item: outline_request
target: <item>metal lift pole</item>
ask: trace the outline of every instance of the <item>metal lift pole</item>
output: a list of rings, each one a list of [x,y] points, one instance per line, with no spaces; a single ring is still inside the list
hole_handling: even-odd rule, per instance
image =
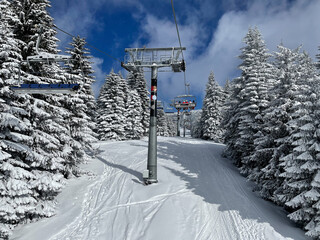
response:
[[[183,136],[185,139],[186,133],[186,123],[185,114],[185,110],[183,113],[183,122],[184,132]]]
[[[148,158],[147,169],[149,173],[148,183],[154,183],[158,182],[157,177],[157,77],[158,69],[155,62],[151,68],[151,96],[150,121],[149,130],[148,151]]]
[[[181,137],[180,136],[180,110],[178,110],[177,119],[177,136]]]

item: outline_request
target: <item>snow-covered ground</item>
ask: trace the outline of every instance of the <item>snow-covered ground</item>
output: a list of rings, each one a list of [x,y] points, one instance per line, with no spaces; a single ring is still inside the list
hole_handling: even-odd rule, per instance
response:
[[[58,198],[59,202],[57,216],[17,228],[10,239],[33,240],[162,240],[221,240],[300,239],[306,239],[304,232],[293,225],[288,219],[284,211],[270,203],[263,200],[251,191],[251,186],[237,171],[230,161],[221,157],[221,152],[225,146],[210,142],[188,138],[170,138],[158,137],[158,175],[159,183],[147,186],[141,185],[142,171],[146,168],[147,160],[147,140],[119,142],[99,142],[99,150],[96,159],[85,167],[96,174],[92,176],[85,176],[78,179],[72,179]]]

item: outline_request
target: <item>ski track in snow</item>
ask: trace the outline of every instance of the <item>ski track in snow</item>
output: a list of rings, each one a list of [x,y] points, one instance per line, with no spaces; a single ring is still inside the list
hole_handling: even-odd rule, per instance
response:
[[[141,172],[147,167],[147,141],[107,142],[100,142],[100,152],[95,161],[103,167],[103,173],[97,176],[87,188],[81,206],[81,212],[57,232],[45,239],[54,240],[161,240],[165,239],[176,240],[247,240],[307,239],[302,230],[294,228],[283,212],[279,213],[278,209],[271,204],[257,197],[250,189],[245,179],[241,177],[229,161],[220,156],[224,146],[220,144],[187,138],[168,138],[158,137],[158,175],[159,183],[145,186],[141,182],[142,176]],[[32,227],[28,227],[26,231],[32,232]]]

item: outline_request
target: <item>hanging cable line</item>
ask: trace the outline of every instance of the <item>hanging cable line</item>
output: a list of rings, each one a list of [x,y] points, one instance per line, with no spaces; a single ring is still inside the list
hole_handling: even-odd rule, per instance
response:
[[[186,73],[184,70],[184,79],[185,91],[185,95],[177,96],[170,105],[174,107],[174,108],[178,110],[177,127],[177,136],[180,136],[179,123],[180,116],[179,114],[181,110],[186,113],[191,110],[195,109],[196,105],[197,105],[195,96],[190,95],[190,85],[186,80]],[[172,9],[178,38],[180,46],[181,47],[182,46],[181,41],[178,25],[174,8],[173,1],[174,0],[171,0]],[[184,57],[182,52],[182,60],[184,63]],[[184,136],[185,134],[185,129],[184,131]]]
[[[107,56],[108,56],[108,57],[120,62],[121,64],[121,60],[107,53],[102,50],[99,49],[92,45],[88,43],[86,43],[88,46],[96,50],[97,51],[98,51]],[[55,28],[64,33],[74,38],[75,36],[60,28],[54,25]]]
[[[99,49],[88,43],[86,43],[88,46],[98,51],[111,58],[121,63],[123,62],[119,59],[107,53],[102,50]],[[68,32],[56,26],[53,26],[57,29],[62,32],[71,37],[75,37],[75,36]],[[151,88],[147,83],[146,81],[147,88],[148,87],[150,90]]]
[[[119,59],[103,51],[88,43],[86,43],[88,46],[94,49],[111,58],[121,63],[122,61]],[[60,31],[69,36],[74,38],[75,36],[72,34],[54,25],[54,29],[55,28]],[[152,89],[151,88],[147,82],[146,83],[146,84],[148,88],[148,89]],[[183,53],[181,50],[182,56],[182,60],[183,58]],[[181,45],[181,40],[180,42],[180,47]],[[159,97],[162,98],[162,96]]]
[[[172,9],[174,17],[174,19],[176,27],[177,34],[179,42],[180,48],[182,47],[181,40],[180,36],[179,31],[178,25],[175,12],[174,7],[173,0],[171,0]],[[184,70],[184,80],[185,90],[185,94],[187,94],[187,91],[186,74]],[[184,61],[184,57],[183,52],[181,52],[182,56],[182,60]]]
[[[181,49],[182,47],[180,36],[177,22],[176,17],[175,11],[174,9],[173,0],[171,0],[171,3],[174,17],[176,28],[177,33],[180,47]],[[184,59],[183,52],[181,52],[182,56],[182,59]]]

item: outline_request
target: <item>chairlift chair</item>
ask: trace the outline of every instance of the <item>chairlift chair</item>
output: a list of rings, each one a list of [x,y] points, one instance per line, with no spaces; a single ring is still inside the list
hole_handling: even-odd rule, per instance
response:
[[[55,94],[53,93],[69,94],[76,93],[79,89],[80,88],[79,84],[22,84],[19,86],[12,86],[11,89],[12,90],[18,93],[33,94]]]
[[[192,95],[181,95],[176,97],[175,97],[171,105],[172,106],[178,110],[178,111],[183,110],[193,110],[196,106],[196,98]]]
[[[59,94],[57,93],[66,94],[72,94],[77,92],[80,88],[80,84],[41,84],[21,84],[21,75],[19,72],[19,84],[16,86],[12,86],[11,88],[14,92],[24,94],[24,93],[31,94]],[[39,52],[39,46],[41,39],[42,27],[38,36],[36,45],[36,49],[37,55],[29,56],[27,57],[26,61],[22,61],[20,64],[20,69],[22,63],[26,62],[30,66],[34,64],[41,63],[48,63],[46,64],[55,63],[62,63],[64,64],[72,62],[71,56],[58,54],[53,54],[45,52]]]
[[[174,112],[174,108],[173,107],[168,107],[168,105],[165,109],[165,113],[169,114],[173,114]],[[169,105],[171,106],[171,104]]]
[[[164,107],[162,102],[161,101],[157,101],[157,109],[160,110],[164,110]]]

